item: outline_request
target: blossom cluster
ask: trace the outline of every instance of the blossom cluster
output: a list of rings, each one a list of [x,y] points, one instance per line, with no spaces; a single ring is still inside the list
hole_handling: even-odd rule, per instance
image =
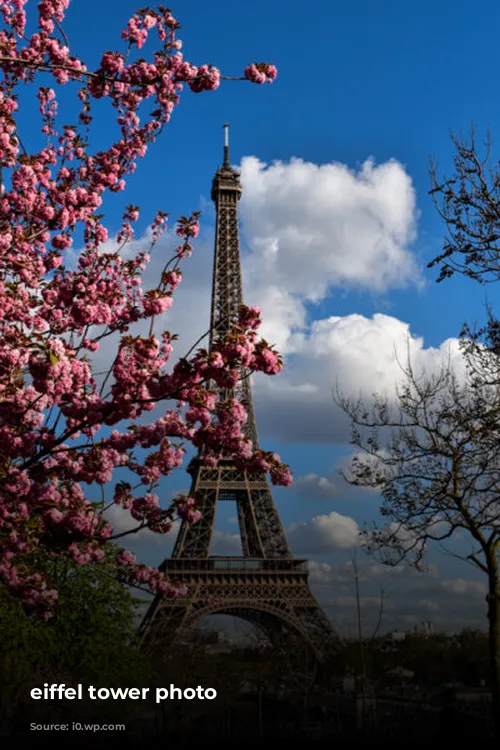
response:
[[[211,463],[226,455],[246,466],[268,472],[277,484],[288,484],[292,477],[277,455],[255,450],[241,431],[247,415],[236,398],[223,396],[224,389],[234,389],[244,369],[274,374],[283,366],[277,352],[256,334],[261,319],[257,309],[242,308],[239,325],[209,351],[196,351],[167,371],[175,338],[168,333],[154,334],[154,319],[167,313],[182,277],[179,263],[191,255],[199,229],[199,213],[178,220],[176,233],[182,242],[166,265],[156,288],[144,290],[142,279],[150,254],[141,252],[126,261],[119,252],[133,238],[140,207],[127,205],[115,251],[109,251],[108,234],[100,213],[105,193],[123,191],[128,177],[169,120],[185,83],[194,93],[216,89],[223,77],[214,66],[193,64],[184,59],[176,32],[180,26],[167,8],[144,8],[133,15],[123,31],[124,51],[104,51],[97,69],[91,70],[71,52],[62,26],[70,0],[43,0],[38,3],[38,19],[27,25],[26,0],[0,0],[3,27],[0,31],[0,166],[3,184],[0,196],[0,580],[32,610],[48,618],[57,600],[57,590],[32,564],[40,550],[85,564],[102,560],[104,544],[125,535],[115,533],[105,514],[108,506],[122,506],[137,525],[128,534],[145,527],[166,534],[177,517],[194,524],[200,517],[195,498],[180,496],[167,508],[160,506],[158,482],[181,465],[189,442]],[[19,101],[15,91],[20,84],[34,87],[40,114],[44,147],[30,154],[20,132]],[[139,563],[124,549],[118,556],[125,580],[171,597],[184,593],[162,573]],[[116,113],[118,136],[107,148],[91,153],[89,131],[94,122],[93,100],[108,99]],[[59,126],[57,86],[76,85],[80,104],[72,125]],[[92,357],[110,342],[116,333],[120,342],[107,376],[97,373]],[[258,84],[275,80],[275,66],[255,64],[248,67],[243,77]],[[167,214],[159,211],[151,226],[152,247],[167,228]],[[85,245],[73,267],[65,260],[79,230]],[[130,325],[149,319],[149,336],[131,336]],[[138,480],[133,485],[115,481],[115,470],[125,469]],[[148,60],[133,55],[155,36],[154,50]],[[156,408],[161,415],[145,426],[137,421]],[[106,505],[105,492],[111,489],[112,498]]]
[[[244,72],[246,78],[251,81],[258,84],[269,83],[273,82],[277,76],[277,69],[274,65],[266,63],[253,63],[247,67]]]

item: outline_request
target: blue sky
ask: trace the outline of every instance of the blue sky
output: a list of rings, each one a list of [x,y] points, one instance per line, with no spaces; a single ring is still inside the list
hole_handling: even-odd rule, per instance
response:
[[[237,164],[244,155],[254,155],[266,163],[296,156],[316,164],[338,161],[354,169],[371,155],[378,164],[393,158],[402,163],[413,181],[421,214],[413,250],[424,264],[439,249],[443,228],[427,194],[429,157],[433,157],[449,172],[453,152],[448,130],[467,130],[473,120],[483,133],[489,124],[494,135],[498,132],[496,91],[496,22],[500,11],[494,2],[479,2],[472,13],[468,2],[442,3],[421,2],[418,7],[396,2],[308,3],[306,11],[300,3],[275,0],[253,16],[243,5],[222,0],[209,3],[192,0],[172,9],[181,23],[185,57],[196,62],[212,62],[229,75],[238,75],[249,61],[262,59],[275,61],[280,75],[275,85],[263,87],[228,81],[214,94],[194,95],[187,91],[161,139],[129,182],[128,197],[140,200],[144,218],[160,204],[174,217],[200,205],[200,196],[208,197],[211,176],[220,156],[221,122],[230,121],[232,158]],[[376,299],[365,292],[336,296],[335,313],[386,311],[412,322],[416,332],[424,335],[427,344],[434,345],[459,331],[464,309],[452,302],[466,293],[471,316],[482,316],[483,291],[457,279],[451,285],[433,286],[434,272],[428,272],[425,304],[421,294],[400,289]],[[136,4],[128,0],[103,4],[93,0],[73,0],[68,15],[67,28],[73,48],[92,61],[105,46],[120,49],[119,31]],[[116,219],[115,204],[121,206],[122,196],[112,197],[107,215]],[[99,14],[99,24],[89,23],[94,11]],[[324,309],[332,311],[330,300]]]
[[[272,86],[255,86],[245,82],[223,82],[218,92],[195,95],[185,91],[168,127],[128,182],[127,193],[110,197],[104,205],[108,228],[115,231],[124,204],[140,203],[142,230],[160,207],[173,217],[202,209],[202,231],[195,255],[185,266],[184,290],[172,318],[187,345],[199,322],[208,324],[208,297],[214,216],[209,200],[211,180],[222,154],[222,122],[231,122],[231,162],[242,167],[246,203],[242,203],[242,235],[247,273],[243,285],[272,317],[271,290],[281,292],[291,312],[269,322],[269,332],[282,337],[289,370],[269,388],[256,385],[255,398],[263,447],[275,447],[300,481],[296,490],[278,490],[275,495],[284,524],[295,539],[304,523],[311,534],[313,519],[335,513],[361,524],[377,515],[377,498],[334,487],[336,461],[350,453],[346,441],[327,424],[314,432],[315,409],[322,403],[323,419],[337,420],[328,389],[338,374],[371,367],[372,315],[383,314],[381,340],[390,349],[390,332],[407,323],[410,333],[423,339],[415,350],[419,356],[458,335],[462,322],[483,319],[486,290],[458,278],[441,285],[434,283],[437,273],[424,267],[440,250],[444,229],[429,196],[428,159],[435,158],[442,174],[453,171],[449,130],[466,132],[474,121],[481,137],[490,125],[493,137],[499,133],[497,42],[500,8],[491,0],[444,2],[343,2],[275,0],[258,7],[226,0],[189,0],[171,8],[180,23],[184,57],[197,64],[211,62],[228,75],[239,75],[249,62],[264,60],[277,64],[279,78]],[[404,626],[432,618],[442,628],[484,622],[484,597],[479,578],[468,568],[435,553],[428,577],[404,572],[387,624]],[[121,49],[119,34],[136,5],[132,0],[72,0],[65,27],[73,50],[92,66],[104,49]],[[318,591],[336,620],[351,617],[353,589],[348,569],[351,547],[336,543],[334,533],[329,547],[296,551],[312,559]],[[318,247],[304,245],[303,253],[325,255],[309,284],[327,283],[315,299],[282,269],[297,256],[288,254],[289,221],[308,238],[318,231]],[[356,361],[344,364],[337,322],[331,356],[325,361],[314,322],[346,318],[355,336],[353,314],[368,342]],[[370,264],[370,243],[355,234],[360,217],[372,216],[385,227],[380,239],[380,269],[389,275],[398,264],[408,271],[404,284],[379,281],[377,260],[365,274],[361,266]],[[288,433],[281,428],[295,405],[285,395],[306,382],[317,390],[314,404],[302,395],[297,414],[311,415],[312,429],[295,435],[292,416]],[[367,622],[375,605],[377,587],[386,574],[370,560],[363,560]],[[326,197],[316,223],[314,207],[301,209],[299,178],[291,160],[303,160],[304,205],[323,179]],[[159,563],[167,548],[145,537],[134,545],[147,561]],[[265,247],[278,240],[282,264],[265,271]],[[230,544],[236,529],[229,511],[218,522],[222,542]],[[359,170],[368,158],[373,160],[367,198]],[[103,120],[95,143],[105,142],[114,130]],[[187,477],[175,476],[165,490],[187,489]],[[351,191],[348,218],[342,215],[344,190]],[[383,242],[394,242],[392,259],[384,259]],[[270,171],[274,161],[282,162],[284,177]],[[334,271],[337,254],[339,269],[355,264],[348,275]],[[267,214],[263,217],[258,206],[267,195]],[[286,185],[296,185],[288,206]],[[265,291],[259,293],[259,262]],[[380,202],[394,202],[386,215]],[[387,177],[374,178],[385,164]],[[489,287],[489,298],[494,304],[496,291]]]

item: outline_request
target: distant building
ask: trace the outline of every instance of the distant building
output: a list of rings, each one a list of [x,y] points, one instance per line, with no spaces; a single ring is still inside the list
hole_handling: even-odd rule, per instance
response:
[[[410,630],[398,629],[391,631],[384,636],[384,640],[387,642],[400,642],[411,636],[417,635],[424,636],[431,636],[436,634],[434,625],[432,621],[424,621],[416,625]]]
[[[419,626],[415,626],[415,632],[426,635],[433,635],[435,632],[434,623],[431,621],[423,621]]]
[[[398,642],[405,640],[409,634],[409,632],[401,629],[396,629],[388,633],[385,637],[387,641]]]

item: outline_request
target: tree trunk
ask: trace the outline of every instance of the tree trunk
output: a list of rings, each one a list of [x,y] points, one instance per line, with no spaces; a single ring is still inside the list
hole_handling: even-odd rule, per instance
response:
[[[494,726],[494,736],[497,741],[500,741],[500,577],[496,555],[489,566],[489,592],[487,597],[488,607],[489,633],[489,648],[490,682],[492,698],[492,714]]]
[[[264,735],[263,730],[263,685],[259,685],[258,692],[258,711],[259,733],[259,737],[262,741]]]

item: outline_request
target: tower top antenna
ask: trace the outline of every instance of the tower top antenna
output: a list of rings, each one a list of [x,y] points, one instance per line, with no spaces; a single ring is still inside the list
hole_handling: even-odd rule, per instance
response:
[[[230,167],[229,154],[229,124],[225,123],[223,126],[224,130],[224,167]]]

